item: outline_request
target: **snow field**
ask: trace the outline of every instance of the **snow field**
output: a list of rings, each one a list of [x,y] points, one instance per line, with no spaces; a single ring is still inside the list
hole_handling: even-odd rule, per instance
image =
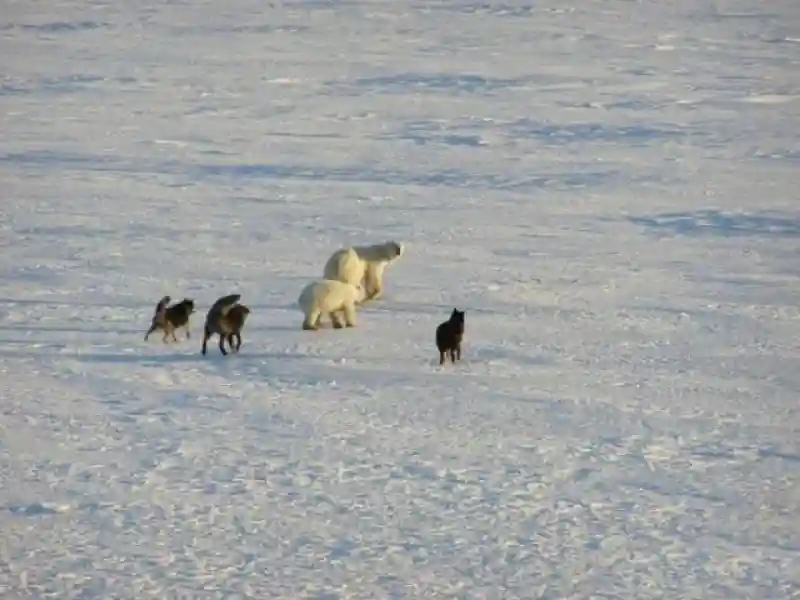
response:
[[[45,5],[10,2],[0,24],[0,181],[0,396],[0,594],[12,598],[301,598],[782,599],[800,596],[797,374],[799,218],[796,201],[798,64],[797,8],[788,0],[757,9],[742,2],[643,4],[623,2],[555,3],[382,2],[204,3],[146,2],[122,6],[84,0]],[[386,271],[387,297],[361,308],[355,330],[303,332],[296,294],[341,244],[403,240],[407,253]],[[202,320],[215,297],[234,292],[252,309],[239,356],[200,355]],[[141,341],[162,295],[197,300],[191,340],[174,345]],[[464,363],[438,368],[432,332],[455,306],[467,310]]]

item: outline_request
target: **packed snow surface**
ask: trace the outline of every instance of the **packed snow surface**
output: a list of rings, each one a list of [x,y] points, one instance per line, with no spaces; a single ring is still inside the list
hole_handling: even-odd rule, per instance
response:
[[[751,1],[493,0],[213,1],[4,0],[0,19],[0,597],[4,599],[305,599],[789,600],[800,597],[800,6],[796,0]],[[386,270],[386,297],[359,307],[356,329],[303,331],[296,296],[336,248],[388,240],[403,241],[406,253]],[[239,355],[200,354],[204,314],[217,297],[237,292],[251,309]],[[160,333],[142,341],[157,302],[164,294],[197,301],[191,339],[164,345]],[[433,330],[456,307],[467,311],[464,360],[439,367]]]

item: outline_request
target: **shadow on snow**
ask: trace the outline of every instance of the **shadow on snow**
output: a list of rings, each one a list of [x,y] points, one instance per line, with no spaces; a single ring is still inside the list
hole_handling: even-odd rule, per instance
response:
[[[702,209],[691,212],[663,213],[658,215],[627,217],[631,223],[645,228],[656,234],[697,236],[712,235],[725,237],[748,236],[800,237],[800,215],[782,213],[740,214],[727,213],[713,209]]]
[[[416,172],[356,165],[337,167],[310,165],[283,165],[260,163],[226,164],[204,163],[183,163],[176,161],[154,161],[47,151],[28,151],[24,152],[0,154],[0,162],[12,165],[85,172],[132,173],[136,174],[147,173],[187,178],[194,184],[203,179],[231,179],[351,182],[406,186],[520,190],[546,189],[554,187],[578,187],[597,186],[621,177],[621,173],[613,169],[567,170],[522,177],[491,173],[482,174],[456,168],[451,168],[427,172]],[[457,142],[463,144],[475,141],[461,138],[448,140],[450,144]]]

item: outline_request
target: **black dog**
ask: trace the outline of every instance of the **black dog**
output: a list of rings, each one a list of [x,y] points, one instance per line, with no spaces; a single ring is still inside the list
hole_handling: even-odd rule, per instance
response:
[[[186,298],[182,301],[171,306],[167,306],[171,300],[170,296],[164,296],[157,305],[150,327],[145,336],[144,340],[147,341],[149,335],[159,329],[164,331],[164,335],[163,342],[167,344],[170,334],[174,342],[178,341],[175,335],[176,330],[182,327],[186,328],[186,338],[190,339],[189,319],[191,314],[195,312],[195,305],[193,300]]]
[[[465,329],[465,312],[454,308],[448,321],[441,323],[436,330],[436,345],[440,354],[440,365],[444,364],[446,355],[449,354],[450,358],[453,363],[457,360],[461,360],[461,344]]]

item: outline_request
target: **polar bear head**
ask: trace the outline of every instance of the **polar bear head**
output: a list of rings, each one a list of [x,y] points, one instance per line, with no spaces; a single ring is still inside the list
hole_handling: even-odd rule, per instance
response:
[[[366,297],[366,290],[363,284],[355,286],[356,292],[355,304],[361,304],[365,301]]]
[[[392,259],[397,258],[403,255],[404,251],[404,247],[402,243],[395,241],[390,241],[385,244],[390,253]]]

